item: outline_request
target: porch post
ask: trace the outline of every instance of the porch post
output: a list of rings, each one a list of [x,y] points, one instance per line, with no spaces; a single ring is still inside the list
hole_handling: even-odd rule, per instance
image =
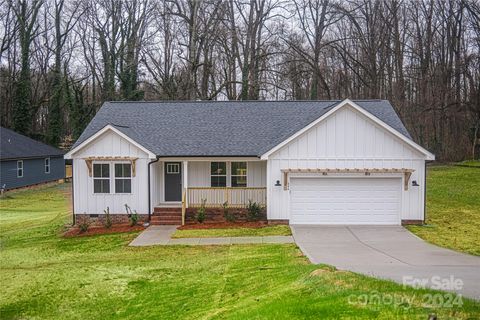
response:
[[[182,161],[182,166],[183,166],[182,170],[183,174],[183,179],[182,183],[183,187],[182,194],[183,192],[187,193],[188,183],[188,161]],[[187,207],[188,207],[188,205],[187,196],[185,199]]]

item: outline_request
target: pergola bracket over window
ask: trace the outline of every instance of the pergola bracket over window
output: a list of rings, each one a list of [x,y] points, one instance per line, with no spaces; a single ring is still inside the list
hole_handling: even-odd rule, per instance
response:
[[[90,177],[92,177],[92,165],[93,161],[128,161],[131,163],[132,169],[132,177],[135,177],[136,173],[136,160],[138,160],[138,158],[130,157],[89,157],[84,159],[86,163]]]
[[[354,173],[363,174],[367,176],[377,173],[404,173],[404,191],[408,190],[409,181],[412,174],[415,170],[414,169],[400,168],[384,168],[362,169],[353,169],[345,168],[341,169],[319,168],[311,169],[282,169],[281,171],[283,174],[283,182],[284,190],[288,190],[288,173],[314,173],[321,174],[325,176],[332,173]]]

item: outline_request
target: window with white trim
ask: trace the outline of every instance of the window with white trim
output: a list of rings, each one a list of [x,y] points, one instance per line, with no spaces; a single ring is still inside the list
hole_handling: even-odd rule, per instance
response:
[[[180,172],[180,164],[176,163],[167,163],[167,167],[166,168],[167,174],[179,174]]]
[[[211,187],[226,187],[227,177],[227,167],[226,162],[211,162]]]
[[[107,163],[94,163],[93,166],[93,175],[94,193],[110,193],[110,165]]]
[[[23,160],[18,160],[17,163],[17,177],[19,178],[23,177],[24,173],[24,171]]]
[[[50,158],[46,158],[44,159],[45,173],[48,174],[50,173]]]
[[[129,163],[116,163],[114,164],[115,170],[115,193],[131,193],[131,164]]]
[[[231,186],[234,187],[247,187],[247,162],[232,162],[231,165]]]

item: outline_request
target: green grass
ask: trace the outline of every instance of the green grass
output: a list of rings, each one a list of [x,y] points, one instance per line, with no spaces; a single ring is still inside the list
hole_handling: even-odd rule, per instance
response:
[[[476,168],[480,167],[480,160],[466,160],[456,164],[461,166],[478,167]]]
[[[176,230],[172,237],[173,238],[195,238],[218,237],[232,237],[255,236],[286,236],[291,235],[291,231],[289,226],[285,225],[279,225],[275,226],[268,226],[260,228],[235,228],[213,229],[198,229]]]
[[[480,318],[480,304],[463,298],[463,305],[450,307],[426,304],[424,295],[436,292],[402,287],[394,283],[345,272],[336,271],[330,267],[311,265],[294,245],[177,246],[131,247],[126,246],[137,233],[107,235],[66,239],[59,236],[69,219],[68,184],[35,190],[12,193],[0,200],[1,220],[1,260],[0,319],[252,319],[329,319],[346,318],[365,319],[380,318],[427,319],[428,314],[435,313],[442,319],[469,319]],[[395,303],[389,303],[389,299],[394,299]]]
[[[427,201],[426,226],[410,226],[409,229],[422,238],[434,244],[475,255],[480,255],[480,169],[475,167],[445,166],[429,167],[427,177]]]

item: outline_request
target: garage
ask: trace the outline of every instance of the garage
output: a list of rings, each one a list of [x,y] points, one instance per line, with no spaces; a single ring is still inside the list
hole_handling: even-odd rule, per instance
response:
[[[396,177],[291,177],[290,182],[290,224],[370,224],[397,225],[401,223],[400,215],[402,180]]]

